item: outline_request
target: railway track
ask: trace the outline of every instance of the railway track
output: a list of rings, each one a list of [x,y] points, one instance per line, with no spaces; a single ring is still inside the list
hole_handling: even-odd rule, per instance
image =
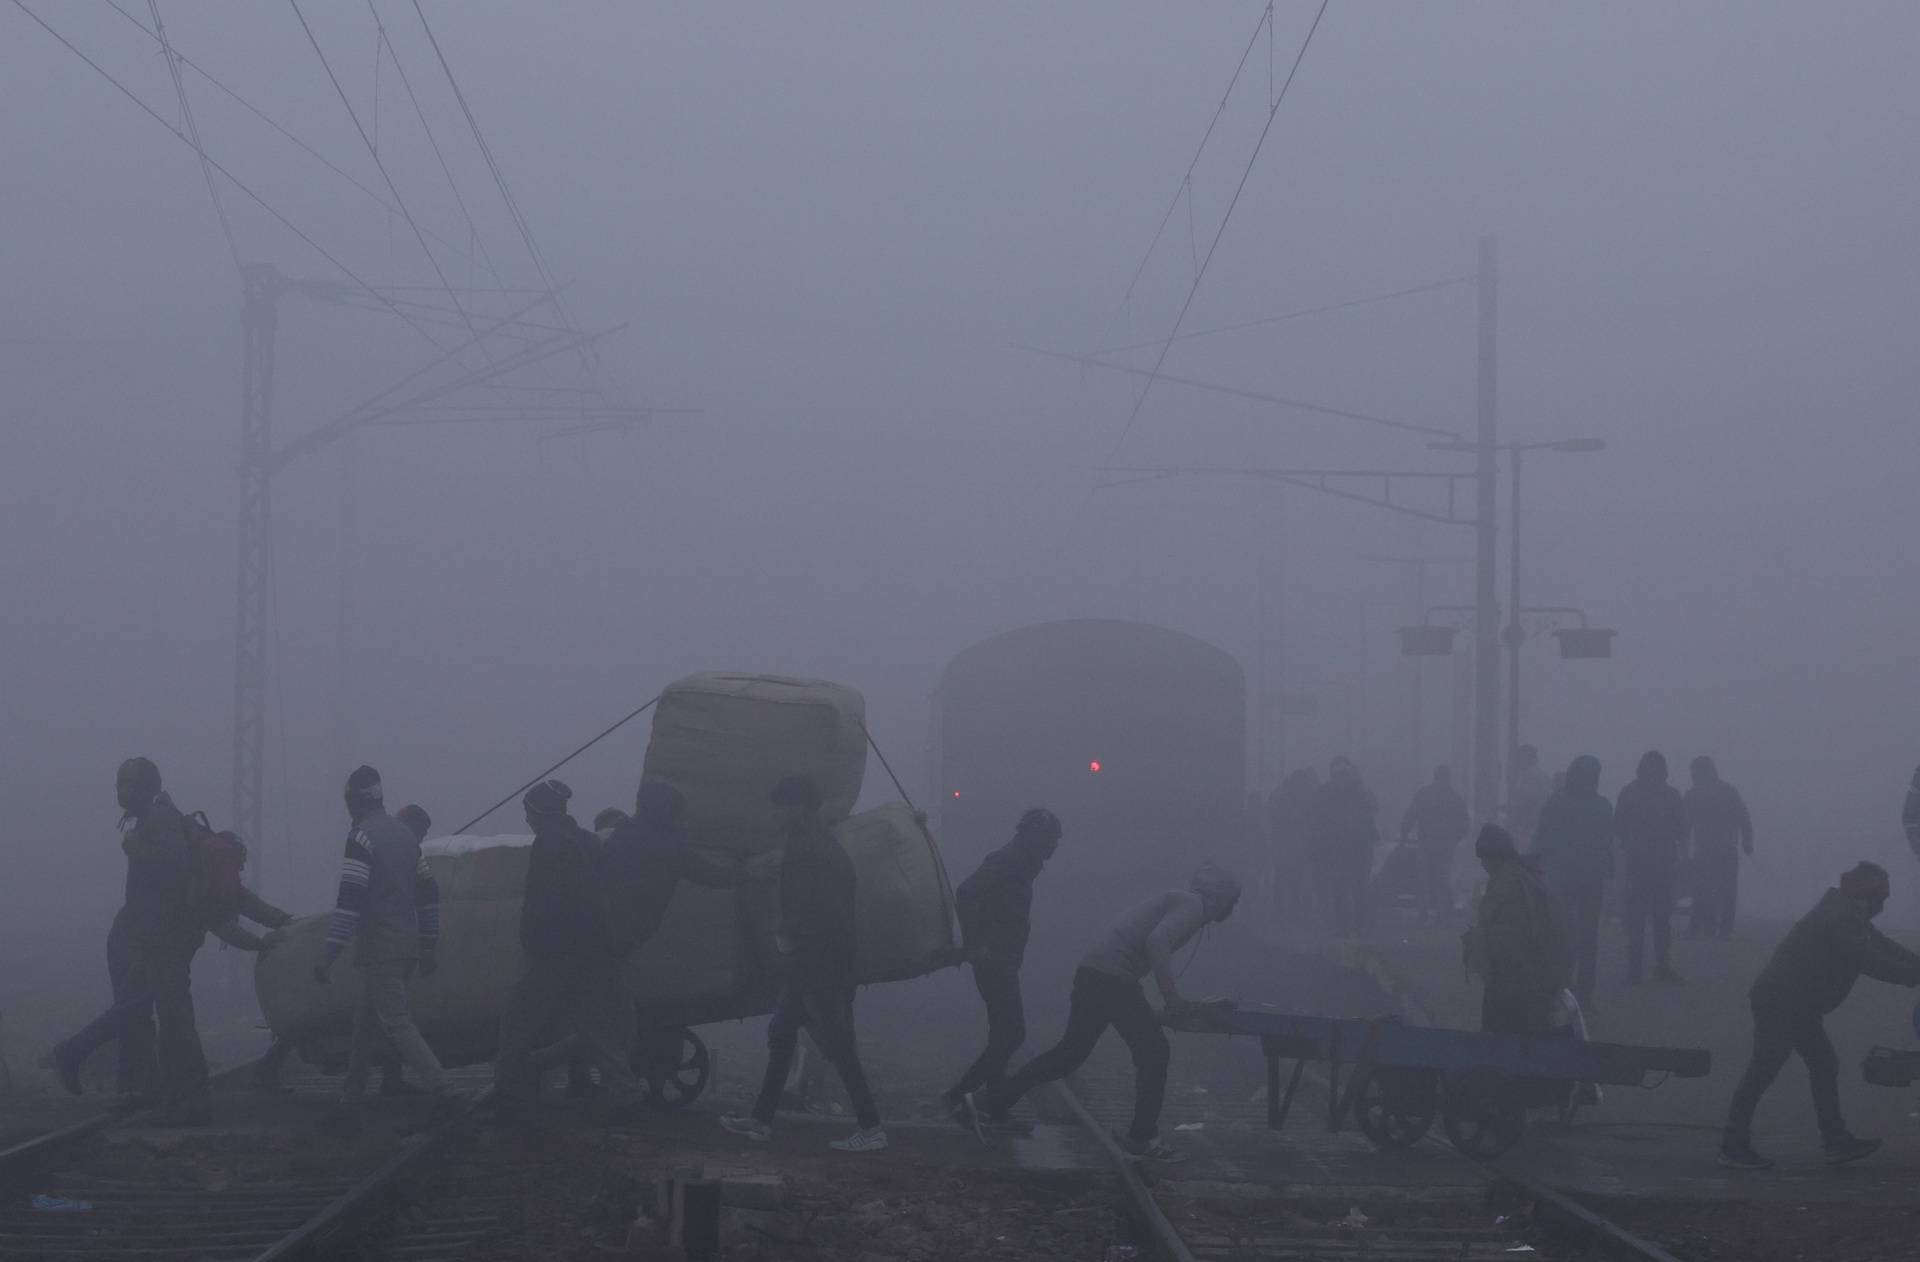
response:
[[[437,1113],[359,1176],[337,1173],[250,1178],[241,1169],[208,1178],[204,1171],[130,1172],[87,1142],[144,1120],[138,1111],[110,1111],[29,1139],[0,1153],[0,1257],[12,1262],[115,1260],[126,1262],[287,1262],[324,1256],[377,1224],[388,1229],[380,1256],[417,1261],[466,1257],[475,1242],[498,1227],[506,1210],[502,1199],[447,1186],[419,1204],[406,1200],[407,1189],[430,1178],[435,1163],[449,1154],[487,1093],[485,1074],[465,1075],[475,1093],[450,1110]],[[294,1083],[294,1098],[313,1097],[325,1089],[314,1079]],[[218,1076],[216,1087],[244,1081],[245,1067]],[[112,1137],[134,1148],[149,1142],[130,1130]]]
[[[1332,1262],[1337,1259],[1373,1259],[1396,1262],[1471,1262],[1607,1258],[1630,1262],[1683,1262],[1664,1249],[1638,1237],[1577,1199],[1517,1173],[1478,1162],[1430,1137],[1403,1161],[1377,1156],[1356,1136],[1300,1133],[1290,1142],[1265,1132],[1264,1103],[1256,1100],[1212,1110],[1240,1126],[1210,1139],[1204,1130],[1174,1137],[1186,1143],[1195,1159],[1175,1166],[1150,1166],[1125,1157],[1109,1132],[1130,1106],[1130,1087],[1120,1075],[1058,1086],[1060,1099],[1076,1120],[1100,1142],[1120,1181],[1130,1216],[1164,1262]],[[1267,1174],[1281,1160],[1300,1168],[1299,1182],[1255,1181],[1253,1171]],[[1384,1169],[1397,1177],[1372,1179],[1371,1171]]]

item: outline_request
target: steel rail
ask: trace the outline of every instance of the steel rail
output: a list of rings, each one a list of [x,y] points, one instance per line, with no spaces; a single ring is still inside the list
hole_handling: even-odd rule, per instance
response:
[[[443,1151],[481,1103],[493,1094],[490,1086],[468,1100],[447,1117],[268,1249],[256,1255],[251,1262],[290,1262],[294,1259],[325,1257],[331,1244],[344,1234],[362,1229],[379,1215],[395,1188],[407,1177]]]
[[[1052,1083],[1056,1093],[1067,1105],[1081,1125],[1094,1135],[1113,1164],[1132,1215],[1140,1226],[1149,1232],[1160,1255],[1171,1262],[1199,1262],[1158,1204],[1132,1160],[1098,1122],[1064,1079]]]

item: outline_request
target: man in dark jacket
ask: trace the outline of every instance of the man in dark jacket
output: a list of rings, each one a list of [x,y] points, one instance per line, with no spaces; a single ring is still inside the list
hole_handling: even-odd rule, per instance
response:
[[[951,1107],[957,1107],[965,1094],[1004,1080],[1010,1058],[1024,1040],[1026,1030],[1019,976],[1029,936],[1033,882],[1056,850],[1063,831],[1059,819],[1050,811],[1036,807],[1020,817],[1013,840],[986,856],[978,868],[956,889],[955,898],[965,953],[990,1024],[986,1047],[942,1098]]]
[[[1454,851],[1469,829],[1469,815],[1466,801],[1451,785],[1449,767],[1441,766],[1435,769],[1431,782],[1415,793],[1402,819],[1401,836],[1417,845],[1421,857],[1425,911],[1433,918],[1451,915],[1453,903],[1450,877]]]
[[[1328,781],[1321,787],[1315,799],[1314,864],[1331,931],[1340,936],[1358,936],[1365,932],[1367,917],[1367,886],[1371,874],[1373,850],[1378,840],[1377,801],[1353,762],[1344,756],[1333,758]]]
[[[1753,854],[1754,830],[1749,810],[1734,786],[1719,777],[1713,758],[1701,754],[1690,763],[1691,785],[1684,798],[1691,839],[1691,881],[1693,894],[1688,933],[1691,937],[1726,939],[1731,936],[1737,905],[1739,857]]]
[[[1605,882],[1614,876],[1614,826],[1612,805],[1597,790],[1602,765],[1592,755],[1580,755],[1569,764],[1564,783],[1547,799],[1528,852],[1539,864],[1549,887],[1562,898],[1567,910],[1573,947],[1574,974],[1573,991],[1583,1009],[1590,1009],[1597,968],[1597,942]]]
[[[1655,982],[1676,986],[1682,980],[1671,966],[1671,914],[1679,865],[1689,826],[1685,803],[1679,791],[1669,783],[1668,763],[1658,750],[1646,752],[1639,761],[1634,780],[1620,790],[1614,812],[1614,828],[1619,841],[1625,876],[1623,905],[1627,934],[1628,956],[1627,984],[1636,985],[1644,983],[1643,956],[1647,929],[1651,929],[1655,954]]]
[[[803,1026],[838,1073],[853,1105],[859,1129],[849,1138],[831,1141],[830,1148],[847,1152],[881,1151],[888,1142],[858,1055],[853,1019],[856,934],[856,875],[851,861],[820,816],[821,794],[812,778],[793,775],[780,781],[770,794],[776,821],[785,837],[779,880],[781,925],[775,947],[791,962],[768,1026],[768,1060],[760,1091],[750,1116],[727,1114],[721,1119],[724,1129],[757,1141],[766,1142]]]
[[[185,819],[163,790],[159,770],[148,758],[133,758],[122,764],[116,778],[116,795],[122,811],[122,846],[127,858],[126,898],[122,914],[128,953],[119,996],[137,1001],[123,1028],[139,1059],[146,1044],[154,1047],[153,1091],[176,1123],[202,1123],[208,1119],[207,1070],[196,1027],[191,988],[191,964],[206,933],[205,915],[193,899],[197,856],[191,853]],[[151,995],[151,1026],[145,1004],[137,1002],[142,995]]]
[[[1753,1055],[1734,1093],[1720,1153],[1723,1164],[1763,1170],[1773,1164],[1750,1143],[1754,1109],[1791,1054],[1797,1053],[1806,1064],[1826,1159],[1835,1164],[1856,1160],[1879,1149],[1880,1140],[1855,1137],[1847,1130],[1840,1111],[1837,1055],[1824,1029],[1824,1016],[1841,1005],[1860,976],[1908,987],[1920,985],[1920,957],[1879,933],[1870,923],[1883,909],[1891,888],[1887,872],[1877,865],[1863,861],[1848,871],[1789,932],[1749,991],[1755,1033]]]
[[[1536,860],[1520,856],[1510,834],[1496,825],[1484,825],[1475,842],[1475,853],[1489,877],[1475,926],[1464,936],[1464,950],[1468,971],[1484,978],[1482,1031],[1505,1034],[1531,1033],[1549,1028],[1552,1003],[1571,977],[1572,954],[1564,908],[1547,885]]]
[[[600,1088],[623,1117],[642,1103],[642,1089],[631,1068],[633,1014],[620,994],[610,921],[612,897],[598,839],[576,822],[567,809],[571,788],[552,778],[532,787],[523,797],[524,816],[533,836],[523,894],[520,939],[527,966],[510,995],[502,1017],[494,1071],[495,1104],[501,1114],[512,1116],[522,1109],[537,1082],[533,1053],[568,1032],[574,1034],[580,1061],[600,1072]]]
[[[118,1041],[120,1054],[118,1090],[131,1103],[147,1103],[163,1096],[157,1077],[155,1019],[162,996],[151,987],[132,983],[157,976],[179,983],[174,961],[184,951],[188,968],[207,931],[242,950],[260,951],[279,941],[271,935],[263,939],[240,926],[241,917],[277,931],[292,918],[242,887],[236,916],[208,926],[204,910],[192,902],[192,868],[185,822],[160,786],[159,772],[149,759],[135,758],[122,765],[117,780],[129,866],[127,898],[108,935],[109,977],[114,1003],[79,1033],[57,1045],[52,1056],[63,1085],[71,1094],[81,1094],[80,1068],[90,1054],[105,1043]],[[193,1121],[205,1113],[204,1094],[192,1084],[194,1054],[183,1047],[181,1031],[173,1029],[175,1063],[185,1067],[189,1080],[173,1092],[175,1121]],[[197,1031],[192,1031],[190,991],[184,1023],[197,1048]],[[187,868],[184,883],[173,869],[175,862]],[[158,857],[177,844],[178,854],[163,861]],[[163,1021],[172,1021],[179,1009],[170,1007]],[[155,929],[160,932],[157,960],[154,955]]]
[[[422,1087],[437,1095],[455,1095],[437,1058],[423,1038],[410,1011],[406,984],[415,971],[426,977],[436,970],[439,927],[439,889],[413,832],[385,811],[383,785],[377,770],[363,764],[348,777],[343,796],[352,823],[346,843],[336,903],[315,973],[316,981],[327,985],[335,962],[351,942],[361,977],[361,998],[355,1012],[349,1062],[342,1089],[344,1103],[353,1104],[364,1096],[368,1076],[385,1043]]]

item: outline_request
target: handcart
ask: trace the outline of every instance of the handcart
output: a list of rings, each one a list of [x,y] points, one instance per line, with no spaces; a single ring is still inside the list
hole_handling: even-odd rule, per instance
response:
[[[1406,1148],[1420,1141],[1438,1119],[1451,1144],[1480,1161],[1499,1157],[1521,1139],[1529,1108],[1563,1105],[1578,1083],[1650,1086],[1665,1076],[1701,1078],[1711,1070],[1711,1053],[1705,1049],[1665,1048],[1578,1040],[1560,1032],[1506,1036],[1407,1024],[1396,1018],[1332,1018],[1249,1008],[1201,1006],[1179,1020],[1175,1027],[1189,1032],[1257,1036],[1266,1059],[1268,1126],[1283,1129],[1308,1062],[1325,1062],[1329,1096],[1328,1130],[1340,1130],[1348,1116],[1378,1148]],[[1280,1062],[1294,1061],[1283,1090]]]

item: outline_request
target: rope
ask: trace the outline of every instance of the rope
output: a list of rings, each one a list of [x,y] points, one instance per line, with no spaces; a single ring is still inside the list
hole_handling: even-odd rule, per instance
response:
[[[464,834],[495,812],[628,723],[657,704],[660,698],[657,696],[631,712],[514,790],[456,830],[456,834]]]

